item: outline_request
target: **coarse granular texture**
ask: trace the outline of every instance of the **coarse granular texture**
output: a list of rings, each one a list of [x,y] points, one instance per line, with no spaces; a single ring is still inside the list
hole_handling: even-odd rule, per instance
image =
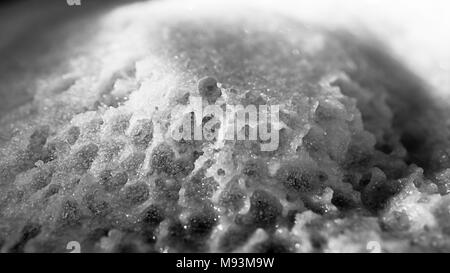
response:
[[[448,111],[430,97],[427,85],[387,54],[378,42],[364,40],[343,32],[331,32],[279,15],[238,11],[226,13],[211,8],[205,11],[189,12],[157,3],[140,3],[105,14],[96,14],[83,21],[94,26],[90,31],[78,31],[74,21],[56,30],[50,40],[59,42],[43,42],[52,53],[38,53],[27,59],[32,68],[54,62],[59,64],[34,74],[24,67],[26,85],[32,89],[33,100],[4,115],[0,121],[0,246],[2,252],[65,252],[68,241],[78,241],[83,252],[368,252],[371,241],[377,241],[386,252],[419,251],[450,251],[450,139]],[[273,127],[281,136],[276,151],[261,151],[259,141],[225,141],[221,139],[178,141],[171,138],[169,128],[174,114],[187,112],[190,96],[203,96],[205,102],[221,105],[280,105],[280,122]],[[213,130],[226,130],[228,125],[221,124]],[[178,118],[192,118],[190,113]]]

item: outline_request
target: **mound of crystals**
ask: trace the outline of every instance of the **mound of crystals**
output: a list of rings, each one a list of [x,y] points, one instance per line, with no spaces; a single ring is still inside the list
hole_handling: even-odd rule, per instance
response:
[[[225,15],[219,10],[189,14],[159,3],[138,3],[103,16],[95,37],[72,54],[69,48],[55,48],[54,54],[67,57],[63,60],[64,74],[58,70],[32,78],[30,84],[35,86],[34,101],[10,113],[0,120],[0,249],[5,252],[67,252],[66,245],[72,241],[80,242],[81,252],[233,252],[304,252],[439,251],[449,249],[450,207],[448,197],[450,179],[449,138],[448,127],[418,79],[380,50],[346,34],[331,33],[303,25],[293,19],[264,14],[256,18],[238,10]],[[219,136],[235,126],[221,121],[204,132],[217,136],[211,139],[173,139],[171,129],[176,121],[197,119],[191,110],[191,97],[202,97],[202,106],[215,105],[224,110],[227,105],[276,105],[280,107],[279,121],[268,124],[279,134],[279,145],[272,151],[262,151],[263,141],[227,140]],[[246,134],[255,123],[235,129]],[[202,124],[216,118],[213,114],[202,118]],[[53,59],[43,54],[40,60]],[[75,38],[62,36],[70,42]]]

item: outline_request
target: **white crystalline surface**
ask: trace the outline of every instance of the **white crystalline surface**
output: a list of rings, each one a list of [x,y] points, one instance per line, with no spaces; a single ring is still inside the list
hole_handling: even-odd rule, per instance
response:
[[[20,59],[6,57],[24,76],[22,85],[11,85],[11,90],[27,86],[33,100],[4,114],[0,122],[0,245],[3,252],[64,252],[69,241],[79,241],[82,251],[104,252],[125,251],[153,252],[238,251],[261,252],[365,252],[371,250],[371,240],[379,243],[383,251],[448,251],[450,247],[450,159],[448,117],[428,95],[427,86],[384,52],[381,44],[361,40],[347,33],[333,32],[307,25],[288,17],[255,11],[177,8],[165,3],[139,3],[105,13],[91,15],[83,19],[84,25],[71,21],[52,32],[42,45],[47,50],[29,53]],[[219,84],[217,104],[280,104],[280,145],[276,151],[262,152],[259,142],[225,141],[176,141],[170,137],[171,110],[186,107],[188,96],[199,95],[198,81],[206,76],[215,77]]]

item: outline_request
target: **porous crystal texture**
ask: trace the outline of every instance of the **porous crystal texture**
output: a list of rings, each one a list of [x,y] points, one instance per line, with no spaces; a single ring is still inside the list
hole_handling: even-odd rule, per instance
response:
[[[35,55],[27,61],[34,63],[59,60],[58,66],[25,79],[33,89],[33,100],[3,116],[0,121],[0,247],[3,252],[66,252],[67,242],[78,241],[82,252],[370,252],[370,241],[379,242],[383,251],[450,251],[450,154],[448,118],[429,96],[426,85],[386,53],[381,45],[341,32],[331,32],[285,17],[234,10],[226,13],[212,8],[200,12],[188,12],[158,3],[137,3],[90,19],[96,33],[79,31],[75,36],[55,31],[54,38],[72,44],[80,39],[87,41],[76,48],[50,44],[53,53]],[[262,151],[260,141],[232,141],[217,137],[210,140],[174,140],[169,129],[173,120],[192,119],[189,97],[203,97],[203,104],[230,105],[280,105],[279,122],[270,124],[279,134],[279,144],[274,151]],[[225,132],[232,125],[221,123],[209,133]]]

